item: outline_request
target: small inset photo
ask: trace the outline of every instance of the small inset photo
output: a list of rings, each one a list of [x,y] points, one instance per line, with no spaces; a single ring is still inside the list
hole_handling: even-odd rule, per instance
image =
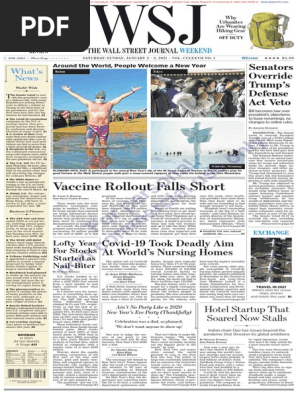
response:
[[[147,70],[115,70],[111,69],[91,70],[66,70],[54,69],[53,116],[53,169],[147,169]]]
[[[168,69],[166,70],[152,70],[151,75],[151,117],[190,118],[206,117],[211,118],[241,118],[245,117],[245,71],[232,69],[221,70],[179,69]]]
[[[151,121],[151,169],[182,169],[183,165],[188,165],[189,168],[198,169],[244,169],[246,148],[244,144],[244,125],[242,121],[238,120],[232,123],[221,123],[210,120],[202,122],[195,122],[190,120],[178,121],[174,122],[168,121]]]
[[[292,283],[292,238],[251,238],[251,283]]]

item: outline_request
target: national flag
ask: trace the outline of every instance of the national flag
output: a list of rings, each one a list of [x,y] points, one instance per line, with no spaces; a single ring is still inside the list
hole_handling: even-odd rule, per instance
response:
[[[69,111],[62,111],[61,113],[62,117],[66,120],[69,119],[70,114]]]

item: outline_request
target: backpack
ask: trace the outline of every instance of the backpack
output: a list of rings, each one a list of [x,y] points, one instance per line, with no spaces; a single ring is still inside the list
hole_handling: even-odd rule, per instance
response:
[[[283,36],[288,26],[288,23],[290,18],[286,16],[281,14],[263,13],[258,13],[253,15],[251,22],[248,26],[249,29],[250,39],[253,45],[260,48],[269,49],[276,49],[286,47],[292,47],[294,43],[290,42],[284,42]],[[279,24],[279,20],[284,17],[283,24]],[[279,32],[279,26],[282,26],[282,33]]]
[[[166,114],[168,118],[169,117],[181,117],[181,115],[179,109],[180,108],[173,108],[169,110],[168,110]],[[185,117],[188,112],[188,110],[186,110],[185,114],[182,116]]]
[[[181,117],[181,116],[180,112],[178,108],[173,108],[169,110],[168,110],[166,114],[167,117]]]

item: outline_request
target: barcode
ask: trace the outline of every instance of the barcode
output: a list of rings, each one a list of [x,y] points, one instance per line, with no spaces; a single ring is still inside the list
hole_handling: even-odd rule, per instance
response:
[[[8,369],[8,378],[46,378],[46,370],[42,370],[22,369]]]

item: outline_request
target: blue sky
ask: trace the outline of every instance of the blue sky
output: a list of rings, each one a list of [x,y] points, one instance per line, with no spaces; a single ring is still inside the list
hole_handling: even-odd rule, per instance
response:
[[[59,110],[82,111],[86,110],[86,106],[61,89],[62,85],[71,86],[71,90],[86,98],[94,101],[96,93],[102,90],[106,91],[106,100],[113,99],[131,90],[131,87],[141,86],[144,88],[127,98],[123,99],[118,105],[113,108],[117,111],[122,111],[127,110],[129,111],[147,108],[147,83],[146,70],[116,70],[104,69],[102,70],[90,70],[90,74],[82,75],[75,75],[71,74],[67,75],[53,75],[53,82],[54,95],[53,104],[53,108]]]

